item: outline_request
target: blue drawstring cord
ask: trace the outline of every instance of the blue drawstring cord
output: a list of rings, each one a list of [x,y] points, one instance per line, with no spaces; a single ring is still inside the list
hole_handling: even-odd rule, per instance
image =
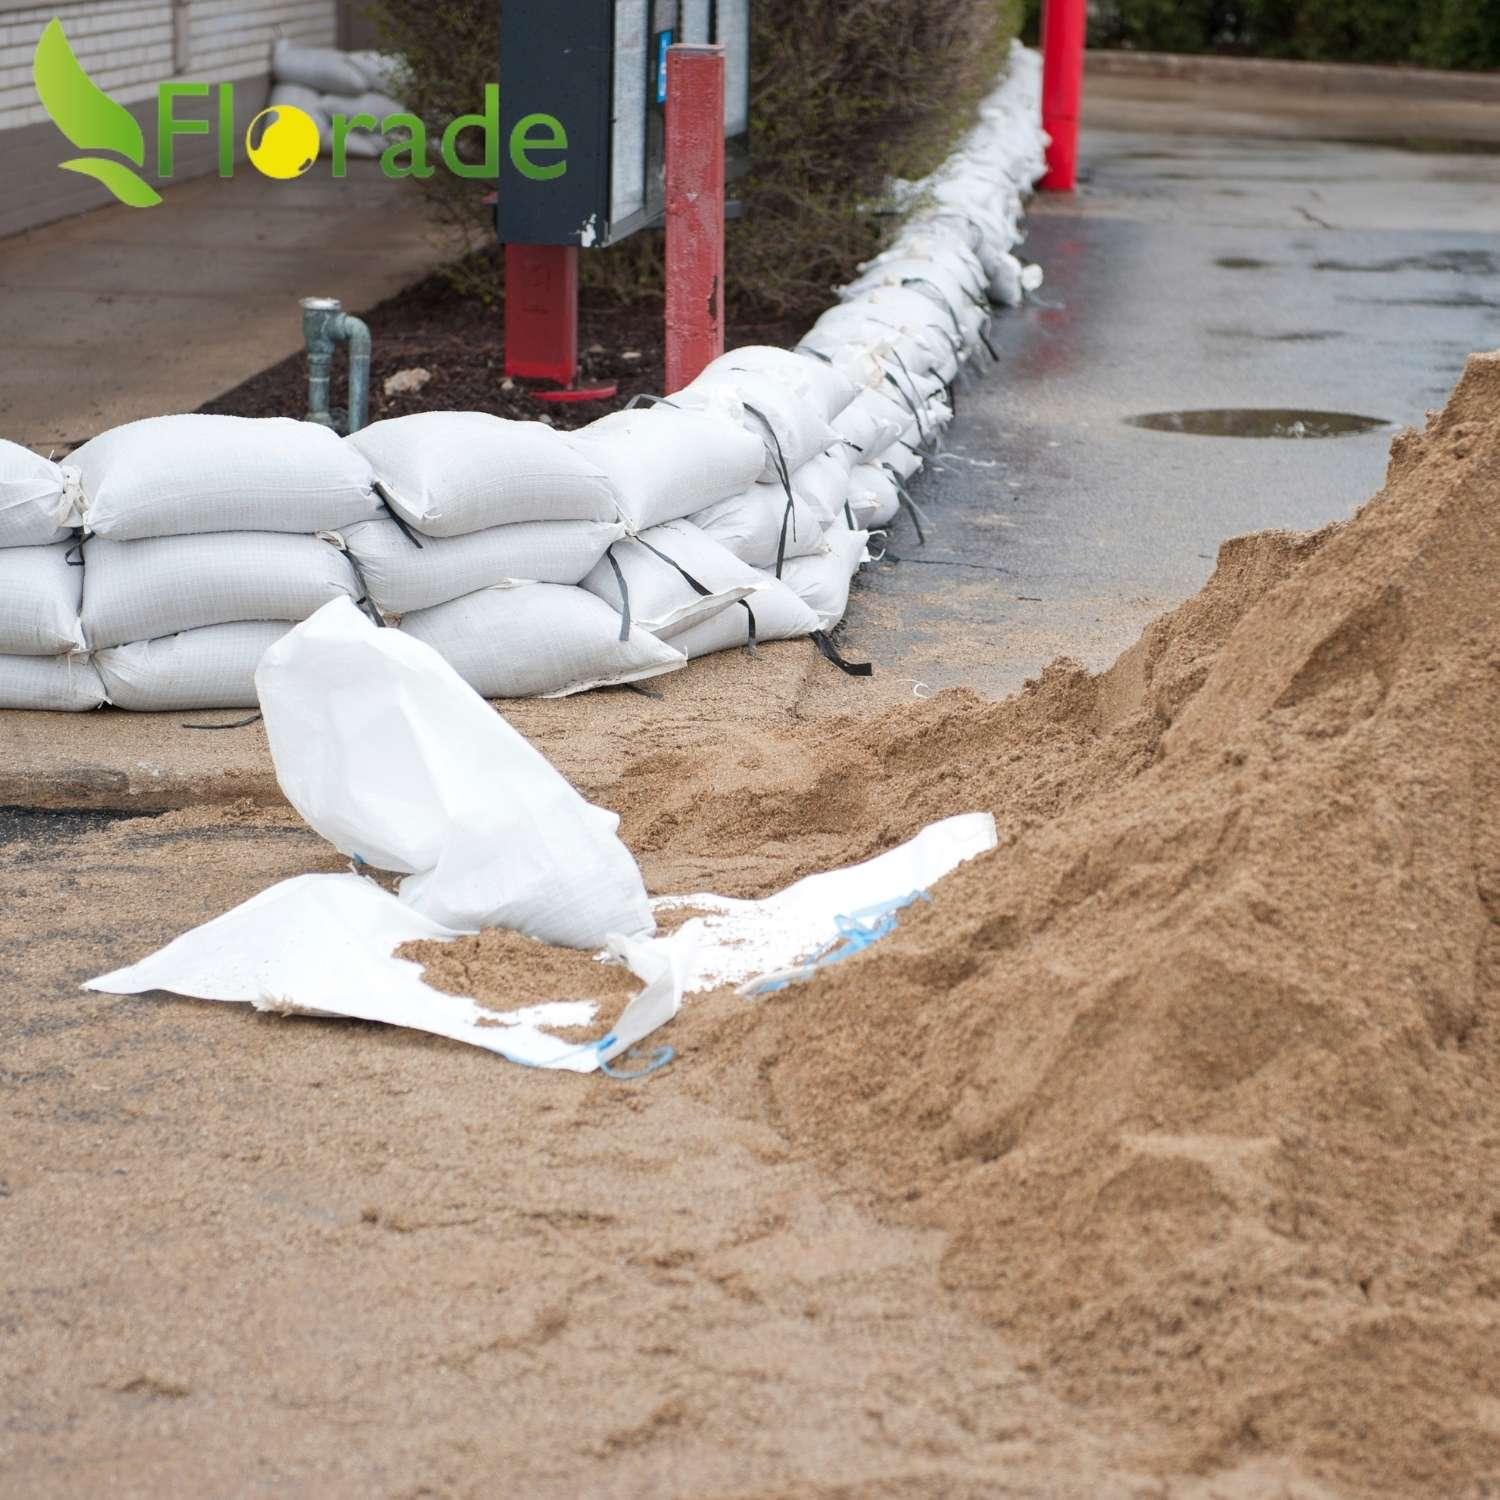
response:
[[[906,895],[835,918],[835,936],[801,965],[769,975],[739,989],[738,993],[745,996],[754,996],[777,992],[823,968],[842,961],[866,949],[895,930],[899,911],[919,901],[932,901],[927,890],[915,890]]]

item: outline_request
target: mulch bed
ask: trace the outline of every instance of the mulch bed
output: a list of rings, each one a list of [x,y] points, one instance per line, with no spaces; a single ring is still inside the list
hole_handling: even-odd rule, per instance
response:
[[[580,386],[617,382],[619,395],[609,400],[580,403],[549,403],[536,400],[525,383],[506,381],[503,354],[503,299],[492,305],[459,294],[439,272],[358,315],[369,324],[373,338],[369,421],[438,409],[482,411],[513,419],[542,420],[560,428],[575,428],[622,407],[638,393],[661,394],[664,382],[663,307],[659,300],[621,305],[584,293],[580,309]],[[307,407],[306,357],[301,351],[264,370],[200,408],[201,412],[256,417],[304,417]],[[734,322],[726,330],[726,345],[791,344],[805,331],[808,319],[764,323]],[[385,395],[385,381],[400,370],[420,367],[432,376],[419,392]],[[341,350],[336,356],[332,406],[344,406],[347,361]],[[547,382],[533,382],[534,389],[547,389]]]

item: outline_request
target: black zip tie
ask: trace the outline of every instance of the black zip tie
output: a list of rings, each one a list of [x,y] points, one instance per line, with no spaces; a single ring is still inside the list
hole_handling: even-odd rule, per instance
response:
[[[420,550],[423,545],[414,532],[400,515],[396,511],[389,495],[381,481],[375,480],[371,485],[388,514],[408,540]]]
[[[262,714],[259,711],[243,719],[221,724],[211,724],[181,723],[180,727],[191,730],[208,731],[232,730],[249,726],[262,718]]]
[[[832,642],[827,632],[821,629],[811,633],[810,638],[820,653],[834,665],[850,676],[869,677],[873,675],[873,665],[869,663],[852,663],[842,656]]]
[[[605,558],[609,561],[620,591],[620,609],[622,622],[619,640],[623,642],[628,641],[632,627],[628,588],[624,574],[614,555],[612,543],[605,551]]]

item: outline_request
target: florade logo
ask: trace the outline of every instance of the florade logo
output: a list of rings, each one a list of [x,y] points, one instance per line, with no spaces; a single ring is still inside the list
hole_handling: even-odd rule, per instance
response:
[[[34,54],[33,75],[38,97],[51,120],[72,145],[86,151],[109,151],[127,160],[88,155],[61,162],[60,168],[94,177],[120,201],[136,208],[159,204],[161,197],[134,168],[145,167],[145,141],[137,118],[93,82],[76,57],[56,17],[44,29]],[[157,85],[157,178],[172,178],[175,137],[217,135],[218,175],[229,179],[235,170],[234,84],[174,81]],[[245,131],[245,148],[251,164],[266,177],[286,181],[304,175],[318,158],[323,142],[318,120],[296,106],[276,105],[259,111]],[[431,177],[437,168],[428,160],[428,132],[420,117],[402,110],[379,119],[370,113],[334,114],[327,118],[331,139],[331,176],[346,176],[348,135],[353,130],[377,131],[390,141],[380,158],[380,169],[387,178]],[[445,169],[459,177],[494,180],[499,176],[500,113],[498,84],[485,86],[482,112],[457,116],[443,131],[438,154]],[[561,121],[551,114],[532,113],[517,122],[508,140],[510,160],[518,172],[535,181],[551,181],[565,175],[568,134]],[[205,99],[215,94],[217,120],[177,118],[173,107],[178,99]],[[482,160],[473,163],[459,157],[458,140],[463,131],[479,131],[483,145]]]
[[[72,145],[83,150],[107,150],[119,154],[139,168],[144,165],[144,139],[139,123],[125,108],[96,86],[76,59],[59,22],[55,17],[44,30],[34,54],[33,75],[38,97],[54,124]],[[161,202],[159,194],[128,166],[110,158],[81,157],[59,163],[62,169],[96,177],[118,200],[136,207],[147,207]]]

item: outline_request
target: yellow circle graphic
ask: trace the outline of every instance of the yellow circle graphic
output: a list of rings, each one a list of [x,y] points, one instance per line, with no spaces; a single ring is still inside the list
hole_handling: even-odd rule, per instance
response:
[[[309,169],[319,154],[320,138],[317,123],[304,111],[294,106],[280,105],[264,109],[253,118],[246,129],[245,146],[251,162],[264,176],[285,181],[300,176]],[[256,127],[263,121],[267,121],[257,144],[255,139]]]

